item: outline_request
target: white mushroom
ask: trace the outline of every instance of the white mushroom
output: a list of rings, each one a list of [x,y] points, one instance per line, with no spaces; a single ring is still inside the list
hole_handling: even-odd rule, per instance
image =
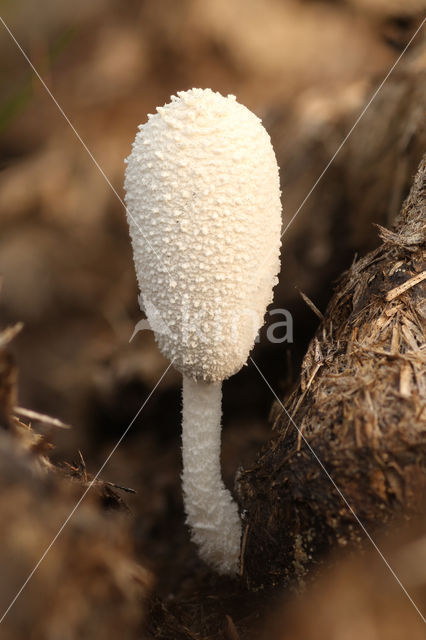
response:
[[[278,168],[269,136],[258,118],[232,96],[225,97],[210,90],[193,89],[178,94],[140,126],[129,157],[125,180],[126,200],[136,271],[145,308],[161,350],[183,374],[183,487],[187,521],[202,558],[221,573],[235,573],[238,569],[241,529],[237,506],[222,481],[220,467],[221,383],[245,364],[272,295],[279,267],[281,210]],[[155,331],[159,316],[167,330]]]

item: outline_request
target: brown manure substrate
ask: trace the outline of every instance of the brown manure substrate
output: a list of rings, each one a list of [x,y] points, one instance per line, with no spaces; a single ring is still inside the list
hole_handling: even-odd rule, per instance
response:
[[[409,517],[419,511],[425,483],[425,447],[426,439],[424,343],[425,309],[425,162],[423,158],[410,192],[392,230],[380,228],[381,246],[353,264],[342,277],[304,359],[299,382],[290,397],[274,406],[274,436],[259,455],[254,465],[241,473],[238,484],[239,502],[244,514],[242,564],[244,576],[250,587],[301,584],[325,558],[329,551],[338,547],[352,548],[370,543],[354,513],[371,535],[398,517]]]

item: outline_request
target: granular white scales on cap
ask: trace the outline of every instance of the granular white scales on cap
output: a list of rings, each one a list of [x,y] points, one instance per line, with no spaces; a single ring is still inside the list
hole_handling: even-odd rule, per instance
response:
[[[208,89],[193,89],[178,94],[140,126],[127,162],[125,182],[126,202],[136,270],[144,307],[161,351],[183,375],[183,483],[187,520],[202,557],[221,573],[234,573],[238,567],[241,527],[237,506],[223,485],[220,473],[221,382],[238,371],[246,362],[272,295],[279,267],[281,209],[278,167],[269,136],[258,118],[232,96],[225,97]]]

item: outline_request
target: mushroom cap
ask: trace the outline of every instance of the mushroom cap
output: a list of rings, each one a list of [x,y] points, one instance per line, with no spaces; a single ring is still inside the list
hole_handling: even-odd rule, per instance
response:
[[[264,317],[278,275],[281,223],[281,205],[278,167],[270,139],[259,118],[230,95],[225,97],[209,89],[192,89],[178,94],[140,126],[127,161],[125,181],[127,213],[138,280],[145,309],[161,351],[187,377],[208,382],[218,382],[237,372],[246,361]]]

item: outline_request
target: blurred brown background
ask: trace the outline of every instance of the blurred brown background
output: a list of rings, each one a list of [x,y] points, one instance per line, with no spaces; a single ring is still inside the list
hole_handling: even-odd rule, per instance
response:
[[[294,344],[258,345],[253,356],[273,387],[282,395],[295,380],[299,363],[318,321],[294,287],[298,287],[323,311],[338,277],[358,253],[364,253],[378,243],[374,222],[389,226],[404,199],[424,147],[425,65],[424,33],[418,36],[307,202],[303,201],[368,101],[421,22],[426,7],[423,0],[133,0],[124,3],[112,0],[41,0],[37,3],[2,1],[2,16],[66,113],[117,193],[112,190],[57,108],[2,25],[0,29],[1,76],[0,117],[1,143],[0,204],[0,325],[23,321],[24,328],[13,344],[20,373],[19,405],[56,415],[74,428],[54,435],[57,459],[76,459],[80,449],[90,470],[96,470],[168,365],[157,350],[151,332],[141,332],[129,343],[135,323],[142,317],[137,304],[137,290],[124,209],[121,203],[124,164],[139,123],[177,91],[200,86],[232,94],[261,117],[270,133],[281,169],[285,226],[304,203],[283,241],[282,273],[274,305],[290,309],[294,320]],[[180,377],[170,370],[102,475],[137,489],[138,496],[131,499],[140,549],[160,567],[179,559],[170,559],[179,539],[186,540],[179,490]],[[237,467],[250,458],[269,434],[268,413],[273,397],[253,367],[247,367],[224,386],[224,474],[230,484]],[[166,593],[173,581],[169,566],[162,579]]]

